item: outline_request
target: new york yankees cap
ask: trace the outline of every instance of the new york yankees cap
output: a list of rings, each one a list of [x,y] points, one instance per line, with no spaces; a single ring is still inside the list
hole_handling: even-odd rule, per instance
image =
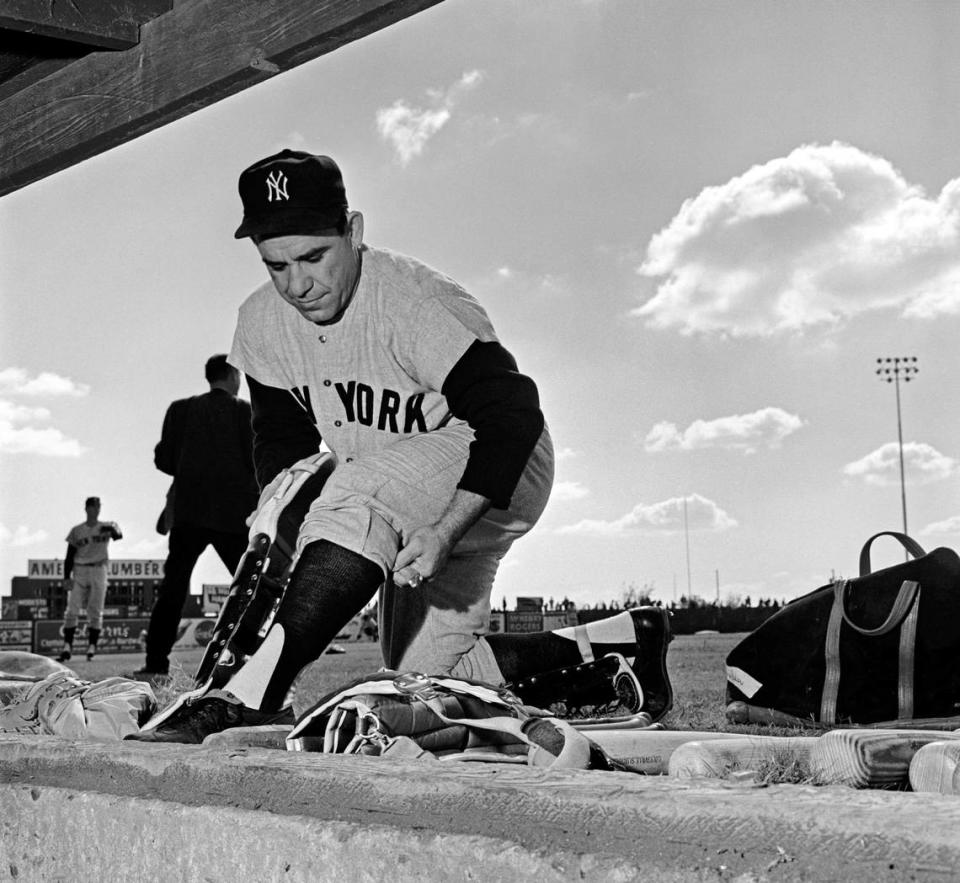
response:
[[[348,206],[340,169],[331,157],[286,149],[249,166],[241,173],[238,186],[244,212],[242,223],[234,233],[236,239],[253,236],[266,237],[315,233],[335,227]]]

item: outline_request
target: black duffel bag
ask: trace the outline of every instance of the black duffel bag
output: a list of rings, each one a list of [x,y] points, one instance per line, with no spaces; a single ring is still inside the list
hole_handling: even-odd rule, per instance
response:
[[[952,549],[938,548],[929,553],[906,534],[884,531],[869,538],[860,553],[860,577],[833,582],[792,601],[741,641],[727,656],[727,719],[732,722],[800,723],[830,726],[857,724],[891,725],[921,719],[950,719],[960,715],[960,559]],[[870,546],[881,535],[896,538],[914,559],[871,573]]]

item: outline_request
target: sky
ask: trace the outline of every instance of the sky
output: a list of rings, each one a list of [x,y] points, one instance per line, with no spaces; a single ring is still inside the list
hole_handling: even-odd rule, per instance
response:
[[[170,401],[205,391],[204,360],[230,348],[238,305],[267,275],[252,244],[232,238],[241,215],[235,180],[246,165],[286,147],[333,155],[343,170],[351,208],[364,213],[367,242],[413,255],[458,280],[485,305],[503,343],[537,384],[558,454],[556,485],[542,520],[504,559],[494,587],[493,604],[527,595],[590,604],[620,600],[631,587],[667,604],[689,594],[724,601],[794,598],[836,577],[856,577],[859,548],[876,531],[903,529],[896,387],[876,374],[878,358],[910,357],[919,370],[899,386],[908,531],[925,549],[960,546],[960,364],[960,19],[949,2],[784,3],[617,0],[447,0],[422,13],[0,199],[0,592],[35,558],[63,557],[69,526],[84,520],[83,499],[94,493],[125,532],[114,558],[164,558],[167,541],[153,530],[169,482],[151,458]],[[210,549],[194,571],[193,590],[230,577]],[[904,560],[898,546],[886,537],[874,547],[874,568]]]

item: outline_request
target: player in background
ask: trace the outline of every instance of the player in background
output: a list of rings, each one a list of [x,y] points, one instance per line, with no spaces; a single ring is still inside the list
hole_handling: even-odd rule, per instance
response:
[[[87,661],[94,659],[102,627],[103,611],[107,582],[108,547],[110,541],[122,539],[122,534],[116,522],[104,522],[99,520],[101,505],[99,497],[91,496],[85,500],[86,520],[72,528],[66,537],[67,547],[64,569],[64,587],[69,592],[62,633],[65,644],[58,658],[62,663],[71,659],[80,610],[85,608],[87,619]]]
[[[226,354],[215,354],[206,361],[203,372],[210,388],[207,392],[172,402],[165,413],[160,440],[154,450],[155,467],[174,478],[168,497],[169,548],[164,567],[164,578],[155,599],[145,642],[145,663],[132,677],[151,681],[169,674],[169,655],[176,640],[183,607],[189,593],[192,572],[205,549],[211,545],[232,576],[247,546],[246,518],[256,506],[258,489],[254,472],[252,446],[251,411],[249,403],[238,396],[241,380],[240,372],[228,363]]]
[[[332,456],[320,451],[322,442],[336,459],[336,467],[317,488],[296,537],[296,563],[278,610],[261,645],[223,688],[193,699],[135,739],[196,742],[222,729],[291,720],[283,701],[300,670],[317,659],[339,630],[379,592],[379,624],[383,663],[388,669],[443,674],[500,684],[616,651],[636,659],[641,630],[653,667],[663,668],[667,631],[664,614],[642,622],[628,612],[605,623],[532,635],[487,635],[491,589],[501,559],[536,522],[546,505],[553,479],[553,448],[533,379],[521,373],[480,304],[455,281],[415,259],[364,243],[364,216],[349,209],[340,169],[331,158],[286,149],[245,169],[238,184],[245,215],[235,237],[251,239],[271,279],[242,304],[229,361],[247,376],[253,410],[254,456],[263,504],[281,492],[289,469]],[[671,701],[664,673],[656,700],[662,713]]]

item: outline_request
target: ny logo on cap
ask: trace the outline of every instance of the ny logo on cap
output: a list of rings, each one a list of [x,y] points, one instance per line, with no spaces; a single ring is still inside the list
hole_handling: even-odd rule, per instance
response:
[[[268,190],[267,197],[269,202],[289,199],[287,188],[288,179],[283,172],[278,170],[269,173],[266,180]]]

